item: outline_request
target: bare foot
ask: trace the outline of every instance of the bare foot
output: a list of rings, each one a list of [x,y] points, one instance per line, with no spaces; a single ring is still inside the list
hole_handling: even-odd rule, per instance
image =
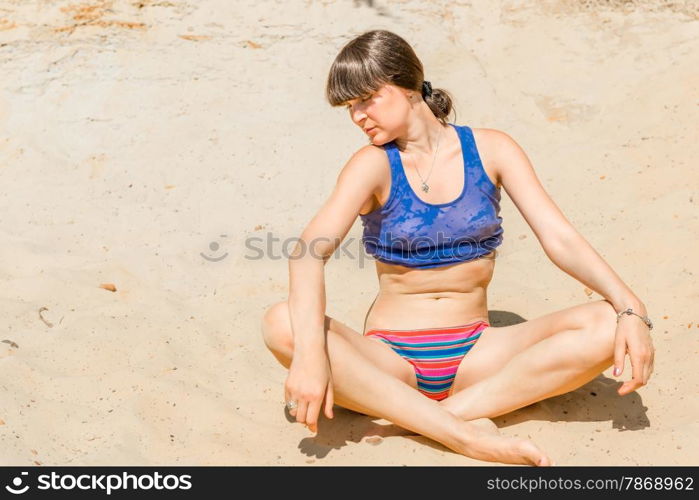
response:
[[[455,450],[469,457],[484,461],[537,466],[552,466],[552,460],[530,440],[525,439],[501,436],[497,427],[490,419],[482,418],[464,422],[464,435],[470,435],[468,441]]]
[[[476,427],[480,430],[488,434],[500,435],[499,430],[497,426],[491,419],[483,417],[477,419],[466,421]]]

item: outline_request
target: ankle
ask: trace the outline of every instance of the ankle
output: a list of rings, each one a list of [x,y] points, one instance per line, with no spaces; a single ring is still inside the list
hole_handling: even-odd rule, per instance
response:
[[[464,451],[473,450],[475,444],[477,443],[482,432],[478,427],[466,421],[457,418],[454,424],[454,429],[452,435],[452,437],[458,449]]]

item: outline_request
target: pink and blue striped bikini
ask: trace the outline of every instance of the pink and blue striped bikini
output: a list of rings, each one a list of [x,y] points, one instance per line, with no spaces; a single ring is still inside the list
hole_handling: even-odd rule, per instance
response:
[[[467,354],[479,338],[483,330],[490,326],[488,322],[480,320],[469,324],[450,327],[412,330],[399,330],[373,329],[365,333],[365,336],[375,338],[389,345],[394,351],[413,365],[416,375],[418,391],[430,398],[438,401],[444,399],[448,396],[462,358]]]

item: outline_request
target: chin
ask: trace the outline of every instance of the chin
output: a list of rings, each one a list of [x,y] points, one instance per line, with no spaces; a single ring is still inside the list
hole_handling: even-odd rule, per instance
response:
[[[377,137],[377,135],[372,136],[374,137],[368,137],[368,142],[376,146],[380,146],[388,142]]]

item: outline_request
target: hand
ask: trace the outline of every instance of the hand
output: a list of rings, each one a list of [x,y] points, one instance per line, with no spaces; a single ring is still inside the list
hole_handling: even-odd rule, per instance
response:
[[[312,432],[317,433],[317,424],[321,406],[325,397],[325,414],[329,419],[333,418],[332,408],[334,403],[333,386],[329,361],[324,351],[311,353],[295,353],[290,366],[288,375],[285,385],[285,402],[296,401],[297,407],[289,411],[291,415],[296,417],[297,422],[304,423]]]
[[[614,360],[615,376],[620,376],[623,372],[626,352],[628,352],[632,367],[632,380],[624,382],[618,390],[619,395],[626,395],[647,383],[653,370],[654,358],[654,349],[648,326],[638,317],[631,315],[624,315],[618,320],[615,337]]]

